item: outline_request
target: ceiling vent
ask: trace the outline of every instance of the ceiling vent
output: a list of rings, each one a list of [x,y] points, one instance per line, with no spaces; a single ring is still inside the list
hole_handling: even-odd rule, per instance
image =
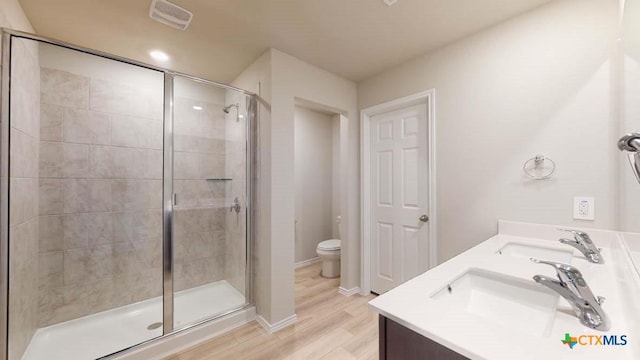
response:
[[[150,7],[149,15],[152,19],[169,26],[182,30],[186,30],[192,20],[193,14],[189,11],[165,0],[153,0]]]

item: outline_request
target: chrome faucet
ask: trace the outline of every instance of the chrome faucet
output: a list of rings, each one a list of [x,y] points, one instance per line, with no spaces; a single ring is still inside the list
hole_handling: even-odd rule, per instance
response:
[[[534,275],[533,280],[540,284],[545,286],[556,292],[570,303],[576,315],[582,324],[595,330],[606,331],[610,329],[610,323],[608,318],[601,307],[605,298],[594,296],[591,290],[586,283],[580,271],[576,268],[570,265],[556,262],[540,260],[531,258],[533,262],[552,266],[556,271],[558,280],[553,279],[542,275]]]
[[[571,232],[574,236],[574,240],[563,238],[559,240],[561,243],[569,245],[575,248],[581,252],[591,263],[602,264],[605,262],[600,252],[600,249],[597,248],[587,233],[580,231],[575,230],[557,229],[565,232]]]

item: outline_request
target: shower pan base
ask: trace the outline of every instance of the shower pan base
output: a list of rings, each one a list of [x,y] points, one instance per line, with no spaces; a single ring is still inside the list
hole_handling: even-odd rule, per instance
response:
[[[58,358],[69,360],[79,360],[96,359],[157,337],[162,336],[162,326],[157,325],[162,319],[162,296],[152,299],[72,320],[37,330],[32,339],[22,360],[40,360]],[[245,297],[226,281],[222,280],[175,293],[175,330],[186,325],[242,307],[246,303]]]

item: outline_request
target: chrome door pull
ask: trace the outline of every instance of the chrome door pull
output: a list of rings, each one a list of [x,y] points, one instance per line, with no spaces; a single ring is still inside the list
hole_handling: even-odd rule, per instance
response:
[[[419,220],[422,222],[427,222],[429,219],[428,215],[424,214],[425,215],[420,216]]]
[[[240,213],[241,209],[241,206],[238,197],[236,197],[233,202],[231,206],[230,207],[230,212],[236,211],[234,212],[239,213]]]

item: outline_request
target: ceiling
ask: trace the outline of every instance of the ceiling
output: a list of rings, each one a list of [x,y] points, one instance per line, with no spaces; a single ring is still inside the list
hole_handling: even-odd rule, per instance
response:
[[[390,8],[380,0],[172,0],[195,14],[187,31],[176,30],[148,18],[150,0],[19,0],[37,33],[87,47],[153,64],[148,54],[151,49],[162,49],[172,57],[164,67],[221,82],[230,82],[268,48],[275,48],[326,70],[355,81],[359,81],[405,61],[541,5],[551,0],[400,0]]]

